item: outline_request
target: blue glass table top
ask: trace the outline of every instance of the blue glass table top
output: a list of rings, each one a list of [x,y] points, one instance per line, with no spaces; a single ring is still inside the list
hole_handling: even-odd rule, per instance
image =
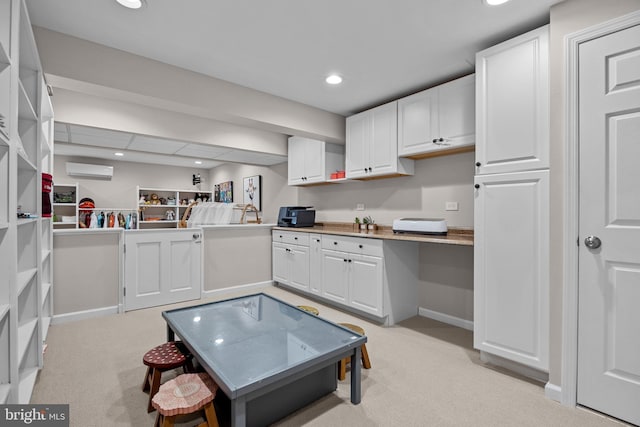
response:
[[[222,301],[162,312],[170,329],[184,341],[200,362],[232,399],[255,389],[256,384],[266,383],[306,368],[319,361],[333,359],[365,343],[366,337],[265,294],[256,294]]]

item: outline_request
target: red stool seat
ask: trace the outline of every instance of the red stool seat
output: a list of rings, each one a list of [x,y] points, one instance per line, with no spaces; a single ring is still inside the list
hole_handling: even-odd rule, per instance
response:
[[[161,373],[173,369],[182,367],[186,373],[194,370],[191,362],[192,356],[182,343],[171,342],[167,342],[151,349],[143,357],[143,363],[148,367],[142,389],[149,392],[148,412],[153,411],[152,400],[154,396],[158,391],[161,381]]]
[[[158,410],[158,415],[156,419],[156,426],[174,426],[175,418],[179,415],[184,415],[193,413],[197,411],[204,410],[204,416],[206,423],[200,424],[210,427],[218,427],[218,422],[213,403],[218,387],[212,379],[205,373],[197,373],[195,374],[183,374],[161,385],[158,391],[152,400],[153,407]]]

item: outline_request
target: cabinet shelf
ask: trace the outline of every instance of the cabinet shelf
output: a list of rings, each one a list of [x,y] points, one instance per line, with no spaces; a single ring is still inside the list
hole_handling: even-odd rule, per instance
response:
[[[47,258],[51,253],[51,251],[47,249],[43,249],[42,252],[41,262],[45,262]]]
[[[44,305],[46,301],[50,291],[51,287],[51,283],[42,283],[41,301],[41,305]]]
[[[10,305],[6,304],[0,304],[0,321],[1,323],[5,316],[7,316],[10,311]]]
[[[18,327],[18,360],[21,361],[24,357],[28,347],[30,343],[34,332],[38,323],[38,319],[36,318],[31,320]]]
[[[27,154],[21,151],[18,151],[18,169],[21,170],[27,170],[35,172],[37,169],[36,167],[28,157]]]
[[[37,268],[32,268],[18,273],[17,278],[17,287],[18,291],[17,294],[20,295],[24,290],[36,274],[37,272]]]
[[[41,318],[42,330],[42,338],[43,342],[46,341],[47,336],[51,321],[51,316],[46,316],[48,317],[43,317]]]
[[[9,391],[10,393],[11,385],[9,384],[0,384],[0,404],[6,404],[8,399]]]
[[[19,109],[18,111],[20,120],[28,120],[37,121],[37,115],[29,98],[26,90],[23,85],[22,81],[19,81]]]
[[[37,366],[32,368],[24,369],[20,374],[19,397],[19,403],[24,404],[28,403],[30,401],[32,392],[35,384],[38,372]]]
[[[36,222],[39,218],[25,218],[21,219],[18,219],[17,221],[17,225],[18,227],[22,226]]]

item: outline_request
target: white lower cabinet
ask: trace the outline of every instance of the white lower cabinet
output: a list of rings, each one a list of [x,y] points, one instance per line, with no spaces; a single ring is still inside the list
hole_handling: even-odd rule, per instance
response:
[[[303,232],[285,232],[273,230],[273,281],[303,291],[308,294],[372,317],[390,325],[417,314],[416,292],[418,264],[418,248],[415,242],[384,241],[379,239],[363,238],[324,234],[320,235]],[[308,278],[307,284],[295,283],[293,271],[296,267],[301,277]],[[285,242],[292,240],[295,235],[299,241],[308,242],[308,247]],[[302,251],[302,247],[307,250],[306,256],[294,256],[295,251]]]
[[[474,247],[474,348],[543,371],[548,371],[549,315],[549,262],[548,258],[549,236],[549,170],[476,176]]]
[[[298,244],[287,243],[286,238],[292,236],[291,240],[298,238],[298,233],[285,233],[279,232],[278,235],[283,236],[285,240],[279,240],[274,232],[273,239],[272,262],[273,280],[283,284],[288,285],[300,290],[305,291],[309,291],[309,270],[310,272],[308,238]]]

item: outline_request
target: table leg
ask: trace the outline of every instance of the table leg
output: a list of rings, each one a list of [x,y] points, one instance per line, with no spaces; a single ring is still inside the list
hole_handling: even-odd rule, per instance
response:
[[[174,331],[169,327],[171,326],[167,325],[167,342],[170,342],[175,340],[175,336]]]
[[[242,396],[235,399],[231,400],[231,427],[245,427],[247,422],[246,415],[246,400],[244,396]]]
[[[360,361],[361,357],[361,348],[359,345],[351,356],[351,402],[354,404],[359,404],[361,401],[361,365]]]

